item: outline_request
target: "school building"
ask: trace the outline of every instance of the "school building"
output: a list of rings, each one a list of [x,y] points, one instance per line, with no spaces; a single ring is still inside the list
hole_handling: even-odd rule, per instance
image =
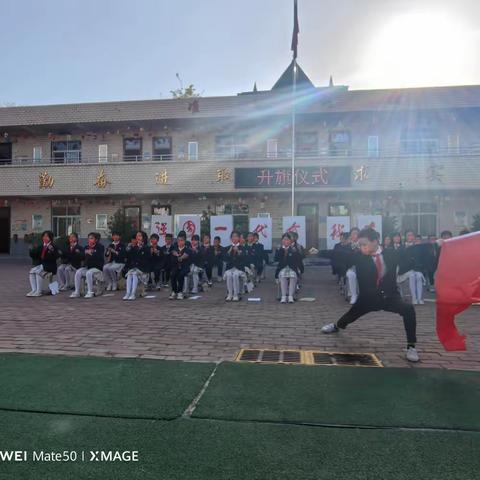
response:
[[[292,96],[293,64],[289,65],[271,90],[246,92],[230,96],[0,108],[0,253],[23,256],[28,251],[25,235],[51,228],[58,237],[75,230],[84,239],[91,230],[107,235],[109,217],[123,208],[133,227],[149,231],[151,214],[234,214],[234,224],[246,230],[249,216],[272,216],[275,238],[280,238],[282,216],[291,214]],[[307,247],[325,245],[327,215],[349,215],[353,226],[359,214],[380,214],[391,219],[400,231],[410,228],[425,236],[449,229],[455,233],[471,225],[473,216],[480,212],[480,86],[469,86],[376,90],[351,90],[346,86],[315,87],[300,67],[295,102],[296,114],[295,214],[307,216]]]

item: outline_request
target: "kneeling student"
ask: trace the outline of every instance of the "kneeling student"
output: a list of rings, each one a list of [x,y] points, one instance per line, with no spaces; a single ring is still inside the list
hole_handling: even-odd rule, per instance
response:
[[[173,300],[176,298],[180,300],[184,298],[183,291],[185,279],[190,272],[191,258],[190,260],[191,253],[190,249],[186,246],[186,238],[182,235],[178,234],[177,241],[170,254],[171,264],[171,271],[170,275],[172,290],[169,298]]]
[[[127,254],[130,268],[127,273],[126,278],[126,293],[122,300],[135,300],[139,282],[140,282],[147,286],[150,273],[150,267],[151,253],[146,232],[140,231],[136,232],[136,244],[130,248]]]
[[[100,234],[95,232],[88,233],[88,243],[84,250],[84,266],[76,271],[75,276],[75,291],[70,296],[70,298],[76,298],[80,297],[80,291],[82,278],[85,277],[87,286],[87,293],[85,294],[85,298],[90,298],[94,297],[93,285],[94,281],[94,275],[103,271],[104,259],[104,247],[100,242]]]
[[[61,263],[58,267],[57,272],[59,287],[59,291],[65,291],[69,289],[73,286],[72,278],[80,267],[81,269],[84,256],[84,248],[78,244],[78,236],[75,232],[69,235],[69,244],[65,250],[59,251]]]
[[[294,303],[294,296],[296,288],[298,276],[300,271],[300,267],[302,260],[301,255],[297,249],[291,247],[292,242],[292,238],[289,233],[285,233],[282,237],[282,246],[276,250],[274,259],[278,264],[275,275],[275,278],[280,280],[281,294],[281,303],[287,303],[287,295],[288,297],[288,303]]]
[[[120,241],[122,236],[117,232],[112,232],[112,242],[108,246],[105,253],[106,264],[104,265],[103,269],[106,285],[106,291],[116,291],[118,280],[120,277],[126,261],[126,246]]]
[[[34,247],[30,250],[30,256],[36,266],[30,269],[29,276],[31,291],[25,296],[32,297],[37,297],[42,296],[42,284],[43,280],[48,273],[55,275],[57,271],[57,259],[59,255],[57,249],[53,243],[54,234],[50,231],[44,231],[42,234],[42,245]]]
[[[379,244],[379,235],[375,230],[366,228],[360,232],[359,237],[360,253],[349,253],[330,251],[324,251],[319,255],[331,258],[332,255],[345,255],[348,266],[355,265],[356,269],[359,287],[359,295],[355,304],[335,323],[326,324],[321,331],[326,334],[336,333],[342,330],[362,316],[370,312],[382,310],[399,314],[403,319],[407,340],[406,359],[412,362],[417,362],[419,358],[416,348],[416,316],[414,306],[404,303],[398,291],[396,277],[398,262],[398,257],[393,250],[382,250]]]
[[[245,272],[245,268],[247,260],[247,255],[246,248],[240,244],[241,240],[240,234],[236,231],[231,232],[231,245],[226,250],[225,254],[226,268],[224,276],[227,286],[227,294],[226,301],[239,301],[240,289],[240,278],[246,278]]]

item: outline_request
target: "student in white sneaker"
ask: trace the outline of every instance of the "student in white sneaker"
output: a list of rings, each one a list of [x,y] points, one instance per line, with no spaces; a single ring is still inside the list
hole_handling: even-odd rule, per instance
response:
[[[294,297],[302,258],[298,250],[291,247],[292,242],[292,238],[289,233],[285,233],[282,237],[282,246],[278,248],[275,253],[274,259],[278,264],[275,274],[275,278],[280,280],[281,295],[281,303],[294,303]]]

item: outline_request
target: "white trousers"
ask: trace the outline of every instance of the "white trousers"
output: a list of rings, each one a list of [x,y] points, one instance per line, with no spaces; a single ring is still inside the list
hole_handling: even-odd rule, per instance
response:
[[[76,269],[72,265],[68,264],[59,264],[57,271],[57,276],[60,289],[65,288],[71,288],[74,284],[74,280]]]
[[[123,263],[112,262],[104,265],[103,270],[105,282],[107,287],[114,287],[116,288],[118,280],[122,270],[124,267]]]
[[[296,291],[297,279],[296,277],[281,277],[280,279],[281,295],[283,297],[289,296],[293,297]]]
[[[240,292],[240,280],[245,274],[244,272],[235,268],[233,268],[226,271],[224,275],[225,275],[227,290],[227,294],[230,296],[239,296]]]
[[[29,272],[29,279],[31,287],[32,292],[40,292],[41,294],[43,280],[46,272],[45,273],[42,265],[38,265],[38,266],[31,268]]]
[[[94,268],[89,269],[86,267],[82,267],[77,270],[75,274],[75,293],[80,295],[81,281],[83,277],[85,277],[87,286],[87,293],[93,293],[93,288],[94,278],[93,278],[96,273],[101,273],[100,269]]]
[[[358,285],[356,271],[351,268],[346,271],[347,282],[350,294],[353,297],[358,297]]]
[[[126,281],[126,296],[130,296],[132,295],[136,296],[139,280],[143,282],[144,284],[148,283],[149,274],[145,273],[135,267],[127,272]]]
[[[412,303],[423,300],[423,287],[425,279],[422,273],[417,271],[412,270],[409,275],[409,286],[411,295]]]

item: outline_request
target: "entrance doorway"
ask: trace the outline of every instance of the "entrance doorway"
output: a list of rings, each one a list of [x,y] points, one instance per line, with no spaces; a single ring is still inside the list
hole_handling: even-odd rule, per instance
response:
[[[297,211],[299,216],[305,216],[306,228],[306,243],[305,247],[308,249],[312,247],[318,248],[319,221],[318,214],[318,204],[298,204]]]
[[[10,207],[0,207],[0,253],[6,254],[10,254]]]

